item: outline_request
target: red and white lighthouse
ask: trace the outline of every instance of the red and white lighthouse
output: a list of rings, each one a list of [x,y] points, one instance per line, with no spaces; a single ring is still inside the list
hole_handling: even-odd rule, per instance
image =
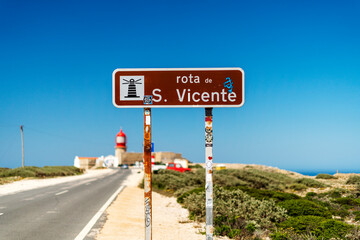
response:
[[[115,148],[119,148],[124,149],[125,152],[126,150],[126,137],[125,133],[121,129],[119,133],[116,136],[116,141],[115,139],[116,144]]]
[[[117,133],[115,140],[115,156],[118,158],[119,164],[122,164],[122,153],[126,152],[127,148],[126,144],[127,140],[127,138],[125,134],[121,129],[119,133]]]

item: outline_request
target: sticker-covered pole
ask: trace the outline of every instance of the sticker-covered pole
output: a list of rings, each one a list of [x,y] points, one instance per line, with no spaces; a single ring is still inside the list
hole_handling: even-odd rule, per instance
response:
[[[151,122],[151,108],[144,108],[144,164],[144,194],[145,216],[145,240],[152,240],[152,199],[151,176]]]
[[[213,240],[213,174],[212,176],[213,168],[213,131],[212,122],[213,118],[212,113],[213,108],[205,108],[205,154],[206,176],[206,183],[205,187],[206,193],[206,200],[205,204],[206,208],[206,240]]]

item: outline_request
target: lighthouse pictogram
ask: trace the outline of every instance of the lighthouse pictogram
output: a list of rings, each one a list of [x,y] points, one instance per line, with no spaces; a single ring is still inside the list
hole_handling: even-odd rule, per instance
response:
[[[129,80],[123,79],[124,82],[121,84],[129,84],[128,89],[128,95],[124,97],[127,98],[138,98],[141,96],[137,96],[136,91],[136,85],[134,84],[143,84],[140,82],[138,82],[142,80],[140,79],[136,80],[132,79]]]
[[[142,101],[144,97],[144,76],[120,76],[120,80],[121,84],[120,89],[120,100],[127,100],[125,101],[133,100]]]

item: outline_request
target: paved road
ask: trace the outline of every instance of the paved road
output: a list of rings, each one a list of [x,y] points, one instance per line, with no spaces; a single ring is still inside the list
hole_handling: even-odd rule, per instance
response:
[[[120,186],[125,178],[131,173],[130,170],[124,170],[118,169],[110,174],[98,176],[91,178],[79,180],[22,192],[11,195],[0,196],[0,239],[12,240],[13,239],[20,240],[24,239],[29,240],[33,239],[36,240],[73,240],[81,231],[90,220]]]

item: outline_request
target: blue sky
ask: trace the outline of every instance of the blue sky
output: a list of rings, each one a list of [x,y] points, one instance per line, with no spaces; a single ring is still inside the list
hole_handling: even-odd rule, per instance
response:
[[[114,139],[121,126],[128,137],[128,151],[142,152],[143,124],[142,109],[116,109],[112,104],[112,73],[115,68],[192,67],[241,67],[245,72],[245,103],[242,108],[214,109],[214,163],[226,162],[262,164],[291,170],[336,172],[335,170],[360,172],[360,64],[360,19],[358,15],[360,5],[359,1],[90,1],[0,1],[0,167],[21,167],[21,148],[20,125],[24,125],[26,165],[72,165],[75,156],[97,156],[114,154]],[[152,113],[153,119],[153,139],[156,151],[178,151],[193,162],[204,162],[204,109],[190,109],[154,109]]]

